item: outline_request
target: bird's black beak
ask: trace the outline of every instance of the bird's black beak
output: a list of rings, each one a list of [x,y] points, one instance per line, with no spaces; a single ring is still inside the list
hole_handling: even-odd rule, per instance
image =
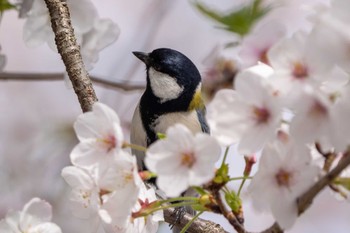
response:
[[[135,56],[146,64],[146,66],[149,66],[151,62],[151,60],[148,53],[141,52],[135,51],[133,52],[132,52]]]

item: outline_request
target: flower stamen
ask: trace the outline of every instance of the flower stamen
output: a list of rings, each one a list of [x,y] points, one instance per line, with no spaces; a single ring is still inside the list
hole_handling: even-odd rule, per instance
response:
[[[268,122],[270,118],[270,114],[269,110],[263,107],[262,108],[256,107],[255,108],[254,106],[253,111],[254,118],[258,124],[268,123],[266,122]]]
[[[193,152],[189,152],[187,153],[183,153],[181,159],[181,164],[188,167],[189,168],[191,168],[195,162],[196,160]]]
[[[291,183],[292,176],[291,172],[289,172],[283,169],[280,169],[276,175],[275,174],[276,181],[279,186],[289,187]]]
[[[101,139],[100,141],[102,142],[104,148],[105,147],[107,151],[108,152],[109,152],[113,149],[115,149],[117,145],[117,141],[115,136],[113,135],[108,135],[108,136]]]
[[[293,69],[292,74],[295,78],[299,79],[303,79],[307,77],[308,75],[308,68],[306,66],[299,62],[295,62],[293,66]]]

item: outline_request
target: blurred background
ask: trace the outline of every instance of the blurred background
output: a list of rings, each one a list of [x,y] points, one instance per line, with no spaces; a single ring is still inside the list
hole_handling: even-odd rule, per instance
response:
[[[69,164],[69,153],[77,142],[72,127],[73,122],[81,112],[79,104],[73,90],[66,85],[64,81],[24,81],[0,80],[0,218],[3,218],[9,209],[18,210],[34,196],[47,200],[53,205],[53,221],[60,225],[64,232],[89,232],[89,224],[72,216],[69,208],[68,195],[70,190],[61,177],[61,169]],[[187,55],[197,66],[204,79],[207,99],[221,87],[231,87],[235,72],[245,65],[239,56],[240,46],[224,48],[243,40],[238,35],[226,30],[216,23],[203,15],[194,5],[193,1],[154,0],[144,1],[92,0],[101,18],[109,18],[119,26],[120,32],[118,40],[110,46],[100,52],[98,61],[89,73],[95,77],[132,86],[145,84],[145,69],[142,63],[132,55],[132,51],[142,51],[149,52],[156,48],[165,47],[176,49]],[[23,41],[23,29],[26,19],[19,19],[17,10],[9,10],[2,15],[0,27],[0,37],[1,53],[7,56],[7,62],[3,71],[13,73],[41,73],[64,72],[64,67],[59,55],[45,44],[36,48],[28,48]],[[336,200],[329,190],[324,190],[316,199],[313,206],[299,218],[297,222],[289,232],[325,233],[330,232],[345,233],[350,232],[350,209],[349,202]],[[278,22],[284,26],[286,31],[285,36],[289,36],[298,29],[309,30],[310,26],[308,16],[314,9],[309,7],[320,2],[327,4],[326,0],[313,0],[275,1],[269,0],[266,4],[279,3],[255,25],[252,31],[257,30],[270,22]],[[126,136],[134,109],[142,93],[142,89],[129,91],[95,84],[95,88],[100,101],[114,108],[121,118]],[[248,196],[243,192],[243,204],[246,228],[250,231],[261,231],[273,223],[272,217],[266,213],[257,213],[252,209]],[[219,0],[215,1],[203,0],[200,2],[219,12],[227,12],[249,1]],[[232,176],[241,176],[244,168],[244,158],[237,154],[233,148],[230,153],[229,159]],[[234,232],[233,228],[222,217],[212,214],[207,214],[203,217],[218,222],[229,232]],[[170,232],[165,224],[158,232]],[[233,182],[230,187],[237,188],[240,184]]]

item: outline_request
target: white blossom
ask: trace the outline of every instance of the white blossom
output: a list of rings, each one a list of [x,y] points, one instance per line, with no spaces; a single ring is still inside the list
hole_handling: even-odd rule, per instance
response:
[[[55,224],[51,222],[52,214],[52,208],[49,203],[38,198],[33,198],[23,207],[22,211],[8,213],[5,218],[0,221],[0,232],[5,233],[19,233],[23,232],[34,233],[38,232],[43,233],[62,233],[61,229]]]
[[[331,112],[332,110],[332,104],[327,97],[322,92],[318,92],[311,90],[310,91],[303,93],[298,97],[302,104],[295,104],[294,111],[295,115],[292,120],[290,124],[290,132],[292,136],[297,142],[302,143],[313,143],[317,141],[328,148],[330,144],[330,138],[328,137],[332,135],[332,123],[333,121]]]
[[[95,167],[92,169],[86,169],[72,166],[62,169],[62,176],[72,188],[71,201],[71,208],[74,215],[81,218],[89,219],[98,224],[93,227],[97,228],[101,220],[104,225],[109,225],[114,228],[125,228],[139,194],[139,187],[141,183],[140,177],[138,176],[136,164],[136,159],[130,155],[124,159],[121,159],[110,162],[108,167]]]
[[[349,122],[350,112],[350,90],[349,86],[346,86],[343,91],[341,96],[340,96],[332,109],[330,114],[332,119],[331,123],[332,128],[331,135],[332,144],[338,152],[343,152],[347,149],[350,144],[350,126]]]
[[[71,153],[71,160],[74,165],[79,166],[88,167],[96,164],[97,163],[107,163],[114,160],[118,155],[121,150],[124,138],[120,124],[119,116],[109,107],[101,103],[94,103],[92,111],[80,115],[74,124],[74,128],[80,143],[75,147]]]
[[[267,23],[256,29],[251,33],[247,37],[243,38],[239,53],[239,57],[241,58],[243,67],[247,68],[251,66],[257,65],[259,61],[269,65],[269,61],[267,55],[268,52],[271,47],[286,34],[286,29],[281,23],[274,21]]]
[[[150,146],[146,153],[145,163],[148,169],[157,174],[157,184],[160,189],[164,191],[167,196],[172,197],[178,196],[190,186],[198,186],[210,181],[214,177],[215,173],[214,165],[220,156],[221,148],[215,139],[204,133],[198,133],[194,136],[185,126],[178,124],[165,131],[167,136],[165,139],[159,140]]]
[[[327,9],[321,9],[315,14],[313,18],[315,25],[311,33],[310,38],[311,46],[315,48],[315,54],[314,59],[325,67],[337,65],[347,71],[350,71],[350,57],[348,53],[350,38],[349,28],[350,18],[348,15],[350,8],[348,2],[343,0],[333,0],[330,7]]]
[[[68,0],[67,3],[70,11],[71,19],[77,41],[81,46],[81,50],[83,58],[86,63],[87,68],[91,69],[93,63],[96,63],[98,59],[98,52],[112,43],[119,37],[119,30],[117,25],[110,20],[106,19],[100,19],[96,9],[91,0]],[[45,3],[43,0],[34,0],[33,2],[23,29],[23,37],[26,44],[31,47],[35,47],[47,42],[50,48],[56,51],[56,47],[54,39],[54,35],[52,31],[49,13]]]
[[[228,145],[239,142],[238,151],[243,154],[251,154],[260,150],[267,141],[274,137],[277,129],[280,123],[281,106],[278,98],[274,94],[264,77],[267,77],[272,74],[271,68],[265,65],[258,65],[245,70],[238,74],[235,79],[235,90],[223,90],[219,91],[208,108],[208,122],[211,128],[212,134],[224,145]]]
[[[292,227],[298,215],[296,199],[308,189],[315,181],[319,172],[319,168],[311,163],[311,157],[309,149],[305,146],[301,145],[292,145],[291,142],[285,143],[276,142],[276,143],[266,145],[262,153],[257,173],[254,176],[248,188],[253,203],[253,207],[259,211],[271,211],[278,224],[284,229],[288,229]]]
[[[159,211],[144,217],[140,217],[136,218],[130,217],[127,222],[126,226],[124,228],[118,227],[114,227],[111,225],[104,225],[104,230],[105,228],[106,233],[116,233],[114,232],[123,233],[156,233],[158,230],[158,226],[160,221],[164,221],[163,211]],[[142,183],[140,186],[140,191],[138,199],[133,209],[133,212],[137,212],[143,208],[147,208],[147,205],[153,202],[153,201],[157,201],[157,197],[153,188],[148,188]]]
[[[295,100],[304,89],[312,87],[317,88],[321,85],[322,81],[326,79],[328,71],[332,67],[326,65],[318,59],[314,59],[316,50],[312,45],[308,43],[308,35],[302,32],[298,32],[292,36],[294,37],[284,39],[275,44],[269,51],[267,55],[271,65],[274,70],[274,73],[271,77],[271,83],[276,89],[288,98],[289,102],[293,103],[298,101]]]
[[[92,69],[92,65],[98,61],[99,56],[99,52],[109,45],[113,43],[118,37],[120,33],[118,26],[109,19],[96,19],[94,23],[92,28],[88,32],[83,35],[82,40],[82,54],[84,61],[84,63],[88,70]]]

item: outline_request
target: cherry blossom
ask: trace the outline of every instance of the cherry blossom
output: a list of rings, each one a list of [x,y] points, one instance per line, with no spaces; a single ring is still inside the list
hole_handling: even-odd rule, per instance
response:
[[[330,64],[327,67],[324,63],[320,64],[314,57],[315,56],[314,47],[308,43],[308,35],[302,32],[298,32],[291,38],[283,39],[274,45],[269,51],[267,55],[271,65],[275,72],[271,77],[271,83],[278,91],[287,96],[287,97],[291,103],[298,102],[293,98],[297,98],[300,93],[306,88],[313,87],[318,87],[326,79],[326,75],[331,68]]]
[[[261,26],[255,30],[253,32],[243,39],[240,49],[239,56],[241,58],[242,66],[246,68],[251,67],[249,66],[257,65],[259,61],[269,65],[269,61],[267,55],[268,52],[271,47],[286,34],[286,30],[284,26],[280,23],[276,22],[269,22]]]
[[[80,143],[75,147],[71,153],[71,160],[74,165],[79,166],[88,167],[96,164],[97,163],[107,163],[115,159],[121,150],[124,138],[120,124],[119,116],[111,109],[107,106],[101,103],[94,103],[92,111],[80,115],[74,124],[74,128]]]
[[[97,228],[100,222],[107,226],[114,228],[125,228],[128,220],[131,214],[131,211],[135,204],[139,193],[139,187],[141,183],[140,177],[138,176],[135,157],[125,155],[126,158],[122,160],[121,159],[110,162],[108,167],[96,167],[92,169],[86,169],[72,166],[62,169],[62,176],[72,188],[71,199],[71,207],[73,214],[80,218],[89,219],[97,224],[93,227]]]
[[[311,163],[311,157],[309,149],[305,146],[299,145],[294,145],[290,143],[283,143],[277,142],[275,143],[266,145],[264,149],[259,163],[259,167],[257,172],[254,176],[248,188],[253,204],[254,208],[259,211],[271,211],[276,220],[283,229],[289,229],[295,222],[298,215],[296,202],[296,198],[305,192],[315,181],[319,173],[319,168]]]
[[[99,56],[99,52],[106,47],[114,42],[118,37],[120,33],[118,26],[109,19],[96,19],[94,23],[92,28],[86,33],[82,37],[82,54],[84,63],[88,70],[92,69],[94,63],[98,61]]]
[[[212,133],[223,145],[228,145],[239,142],[238,151],[243,154],[252,154],[261,149],[266,142],[275,136],[276,131],[281,119],[280,115],[281,111],[281,106],[278,98],[274,94],[268,83],[264,78],[272,74],[271,68],[265,65],[258,65],[245,70],[238,74],[235,80],[235,86],[236,90],[223,90],[219,91],[208,108],[208,123],[210,124]]]
[[[315,23],[315,25],[311,33],[310,38],[312,45],[315,49],[315,56],[312,58],[324,66],[330,66],[337,65],[349,72],[350,58],[348,53],[350,37],[349,30],[350,17],[348,16],[349,8],[348,2],[343,0],[332,0],[330,8],[321,8],[312,18]]]
[[[337,151],[342,152],[348,149],[348,147],[350,144],[350,127],[348,122],[350,115],[350,89],[348,85],[342,93],[338,100],[333,107],[331,112],[332,122],[331,121],[332,127],[331,136],[332,144]]]
[[[292,120],[290,124],[290,132],[293,137],[299,143],[309,143],[320,142],[323,146],[330,145],[330,141],[329,137],[332,132],[332,123],[333,121],[331,112],[332,108],[332,104],[328,98],[322,92],[318,92],[311,90],[304,93],[299,96],[300,100],[302,100],[304,104],[296,104],[294,108],[295,115]]]
[[[112,233],[116,232],[121,233],[129,233],[127,232],[134,233],[156,233],[158,230],[158,226],[160,221],[164,221],[163,213],[162,211],[158,211],[154,213],[143,217],[133,218],[132,216],[127,220],[127,224],[124,228],[118,227],[114,227],[114,229],[112,225],[104,225],[104,228],[107,233],[111,232]],[[138,200],[133,208],[133,212],[136,212],[148,207],[148,206],[153,204],[151,203],[157,200],[155,192],[153,188],[148,188],[142,183],[140,186],[140,191],[139,195]]]
[[[157,174],[157,184],[160,189],[164,191],[167,196],[172,197],[178,196],[190,186],[198,186],[210,181],[214,177],[215,173],[214,165],[220,156],[221,148],[215,139],[204,133],[198,133],[194,136],[185,126],[178,124],[169,128],[168,128],[165,139],[156,141],[155,143],[150,146],[146,153],[145,163],[148,169]]]
[[[52,209],[51,205],[47,202],[38,198],[33,198],[23,207],[22,211],[14,212],[9,212],[4,219],[0,220],[0,232],[12,233],[29,232],[54,233],[62,233],[61,229],[55,224],[51,222],[52,214]]]
[[[67,2],[70,12],[72,23],[74,28],[74,32],[78,42],[81,46],[82,54],[87,68],[92,69],[92,65],[98,61],[98,53],[104,48],[116,41],[119,35],[119,30],[116,24],[107,19],[100,19],[96,9],[91,0],[68,0]],[[33,2],[23,29],[23,37],[26,44],[31,47],[35,47],[47,42],[50,48],[56,51],[56,47],[53,34],[48,10],[44,1],[40,0],[34,0]]]

